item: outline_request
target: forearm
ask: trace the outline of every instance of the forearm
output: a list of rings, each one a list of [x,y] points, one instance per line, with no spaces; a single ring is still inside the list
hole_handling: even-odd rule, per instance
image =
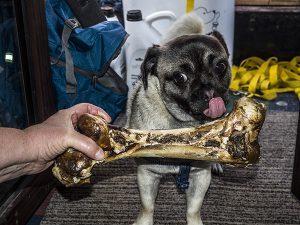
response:
[[[22,130],[15,129],[11,128],[0,128],[0,170],[7,168],[13,165],[17,165],[26,163],[30,160],[28,156],[27,158],[26,149],[29,148],[26,137],[25,132]]]
[[[29,163],[27,163],[23,164],[13,165],[6,168],[1,169],[0,172],[0,183],[5,181],[13,179],[19,177],[28,173],[29,165]]]
[[[47,142],[46,138],[42,138],[38,129],[36,129],[42,125],[36,125],[28,128],[24,130],[20,130],[11,128],[0,128],[0,183],[24,175],[32,174],[40,172],[49,167],[52,163],[52,161],[41,163],[37,163],[39,155],[38,153],[40,148],[47,148]]]

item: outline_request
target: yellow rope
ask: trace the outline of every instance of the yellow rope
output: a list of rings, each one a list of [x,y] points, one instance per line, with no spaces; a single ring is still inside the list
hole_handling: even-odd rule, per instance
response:
[[[194,10],[194,0],[187,0],[186,7],[186,13],[188,13]]]
[[[286,61],[278,62],[278,59],[276,57],[272,57],[265,61],[260,58],[256,57],[251,57],[245,60],[238,66],[232,66],[232,77],[230,87],[231,90],[235,91],[239,90],[249,92],[249,96],[255,96],[270,100],[277,98],[277,93],[291,92],[295,92],[300,100],[300,56],[296,56],[290,62]]]

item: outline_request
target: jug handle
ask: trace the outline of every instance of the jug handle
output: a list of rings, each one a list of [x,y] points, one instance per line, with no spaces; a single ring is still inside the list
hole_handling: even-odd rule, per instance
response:
[[[162,19],[169,19],[171,22],[176,20],[177,18],[175,14],[173,12],[169,11],[159,11],[152,14],[151,14],[145,18],[145,22],[160,36],[162,36],[162,33],[154,27],[153,26],[152,24],[157,20]]]

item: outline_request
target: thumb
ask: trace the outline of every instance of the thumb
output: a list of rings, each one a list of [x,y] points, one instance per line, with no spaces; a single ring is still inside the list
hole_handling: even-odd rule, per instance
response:
[[[72,147],[77,150],[83,153],[89,157],[96,160],[100,160],[103,159],[104,155],[103,150],[91,139],[75,131],[74,130],[68,139],[68,147]]]

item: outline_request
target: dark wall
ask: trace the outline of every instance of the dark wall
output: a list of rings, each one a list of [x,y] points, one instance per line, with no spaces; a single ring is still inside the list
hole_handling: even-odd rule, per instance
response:
[[[258,56],[264,58],[275,56],[279,58],[279,60],[288,60],[297,55],[300,55],[300,7],[236,7],[235,24],[234,56],[234,64],[239,64],[244,59],[251,56]]]

